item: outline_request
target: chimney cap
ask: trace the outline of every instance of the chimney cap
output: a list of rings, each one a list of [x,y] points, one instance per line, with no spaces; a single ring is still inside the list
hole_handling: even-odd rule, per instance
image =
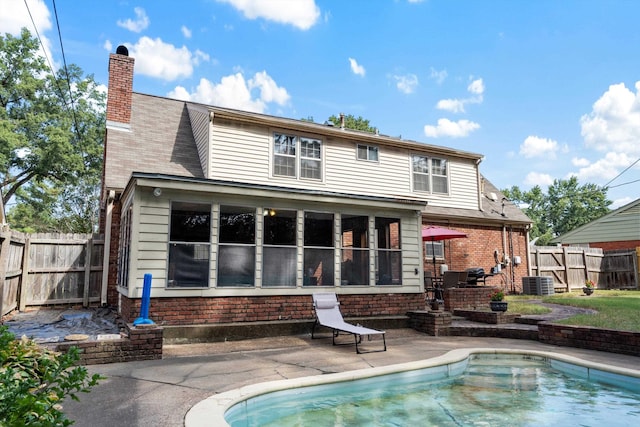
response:
[[[128,56],[128,51],[127,47],[123,45],[119,45],[116,50],[116,54],[126,56]]]

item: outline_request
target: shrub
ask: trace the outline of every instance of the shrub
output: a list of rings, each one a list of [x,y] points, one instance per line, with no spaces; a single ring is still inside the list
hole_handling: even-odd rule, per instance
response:
[[[87,368],[75,365],[79,359],[79,350],[73,346],[68,353],[58,353],[39,346],[31,340],[24,337],[18,340],[4,326],[0,326],[0,409],[0,426],[69,426],[74,422],[66,418],[61,404],[66,396],[78,401],[77,392],[87,392],[104,377],[96,374],[90,377]]]

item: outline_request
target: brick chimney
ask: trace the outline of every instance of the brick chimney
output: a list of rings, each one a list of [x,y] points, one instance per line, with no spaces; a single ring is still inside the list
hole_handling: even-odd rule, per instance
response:
[[[113,127],[123,129],[129,129],[131,114],[131,105],[133,78],[134,63],[135,59],[128,56],[128,50],[125,46],[121,45],[116,49],[116,54],[111,54],[109,60],[109,76],[106,118],[108,127]]]

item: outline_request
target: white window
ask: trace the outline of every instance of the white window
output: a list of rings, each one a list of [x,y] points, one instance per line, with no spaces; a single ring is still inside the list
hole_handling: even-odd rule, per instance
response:
[[[360,144],[357,144],[357,159],[360,160],[374,161],[377,162],[378,160],[378,147]]]
[[[273,162],[273,175],[286,177],[322,180],[322,142],[317,139],[279,133],[274,133],[273,139],[274,143],[273,151],[274,155]]]
[[[429,259],[429,260],[433,258],[434,254],[436,259],[444,259],[444,252],[443,243],[440,241],[435,241],[433,242],[429,241],[425,243],[425,258]]]
[[[447,159],[432,158],[425,156],[413,155],[412,161],[413,191],[428,192],[434,194],[448,194],[448,172]]]

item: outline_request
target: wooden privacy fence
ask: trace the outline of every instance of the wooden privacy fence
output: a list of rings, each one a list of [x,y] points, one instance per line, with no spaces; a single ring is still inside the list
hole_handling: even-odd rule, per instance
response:
[[[592,280],[599,289],[638,289],[638,252],[634,250],[626,250],[604,251],[600,248],[564,247],[540,247],[532,246],[531,251],[531,269],[534,276],[543,276],[552,277],[555,290],[565,292],[582,288],[587,279]]]
[[[1,304],[3,315],[18,307],[22,311],[28,306],[60,304],[82,304],[86,306],[92,303],[101,301],[102,289],[102,267],[104,240],[103,235],[81,234],[61,234],[55,233],[25,234],[4,229],[0,233],[0,278],[2,287]]]

